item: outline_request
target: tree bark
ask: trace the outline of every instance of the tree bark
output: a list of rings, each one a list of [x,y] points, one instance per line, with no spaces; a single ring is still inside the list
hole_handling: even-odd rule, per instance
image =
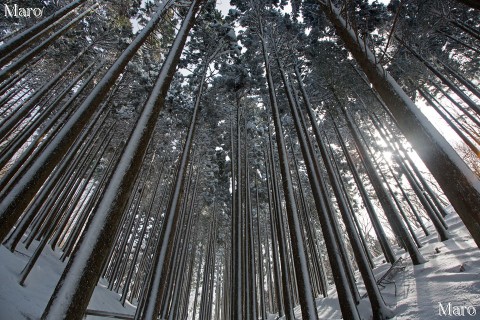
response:
[[[88,123],[107,93],[112,87],[117,79],[123,71],[126,65],[152,32],[165,13],[166,7],[166,3],[162,4],[156,13],[141,32],[124,51],[76,111],[65,124],[46,148],[42,155],[37,158],[32,166],[6,196],[1,199],[0,206],[0,239],[4,239],[8,233],[42,185],[45,180],[64,156],[84,127]]]
[[[421,62],[434,74],[446,85],[460,98],[478,115],[480,115],[480,106],[477,104],[454,83],[443,74],[429,62],[419,54],[410,46],[405,43],[402,39],[396,37],[397,40],[414,56]]]
[[[311,282],[306,261],[305,247],[301,237],[301,231],[298,215],[298,211],[294,201],[293,188],[286,147],[283,135],[283,130],[275,94],[273,81],[266,43],[262,35],[261,40],[266,73],[273,120],[275,128],[279,159],[282,178],[282,184],[285,197],[288,224],[290,231],[292,253],[294,257],[293,261],[296,275],[298,288],[301,295],[300,300],[303,318],[308,319],[318,319],[315,303],[313,298]]]
[[[71,319],[81,319],[90,299],[101,271],[103,263],[108,253],[125,206],[131,192],[134,180],[138,173],[156,124],[160,110],[163,106],[165,97],[171,82],[182,51],[200,5],[203,1],[193,1],[170,51],[165,60],[151,94],[147,101],[112,177],[102,200],[98,206],[92,223],[93,227],[88,229],[82,237],[80,248],[70,260],[63,275],[43,314],[41,319],[58,319],[59,317]],[[179,171],[180,176],[184,175]],[[163,224],[168,225],[168,221]]]
[[[7,66],[0,71],[0,82],[4,81],[9,77],[14,74],[14,72],[20,69],[27,64],[29,60],[30,60],[42,50],[46,48],[52,44],[55,40],[61,36],[72,27],[99,6],[99,3],[93,5],[86,10],[77,17],[69,22],[63,27],[41,43],[29,51],[24,55]]]
[[[395,234],[399,237],[409,253],[414,265],[422,264],[426,262],[426,259],[421,255],[412,239],[409,235],[403,224],[399,213],[396,209],[383,185],[381,180],[376,171],[373,163],[368,154],[366,147],[361,142],[360,134],[351,117],[342,105],[341,109],[346,118],[348,126],[352,135],[354,138],[357,149],[364,164],[369,177],[391,226]]]
[[[480,247],[480,181],[453,149],[419,110],[391,76],[380,66],[375,64],[374,56],[362,43],[356,41],[355,34],[351,28],[347,27],[337,8],[328,0],[328,4],[322,3],[321,7],[334,26],[346,46],[363,70],[374,87],[380,95],[397,121],[402,131],[438,182],[453,206],[470,232],[478,247]],[[455,184],[451,183],[456,180]]]
[[[275,215],[274,210],[276,210],[276,206],[274,202],[275,194],[273,190],[272,182],[273,176],[272,171],[270,168],[271,164],[270,157],[270,151],[269,148],[265,154],[264,152],[265,166],[265,171],[267,188],[268,200],[268,204],[270,223],[270,229],[272,249],[272,254],[274,279],[271,280],[274,284],[275,296],[277,300],[278,313],[281,318],[284,314],[284,306],[280,288],[281,283],[280,268],[278,261],[278,256],[279,256],[276,236],[275,219]],[[270,249],[268,249],[268,258],[270,262]]]
[[[85,2],[87,0],[76,0],[67,5],[54,13],[48,17],[40,21],[31,27],[23,31],[1,45],[0,50],[0,56],[4,56],[10,52],[14,50],[20,46],[29,39],[37,34],[42,31],[50,27],[55,21],[60,19],[67,14]]]
[[[361,196],[370,219],[385,257],[386,261],[393,264],[396,259],[395,253],[393,251],[380,221],[372,203],[367,192],[365,188],[364,183],[359,174],[353,162],[353,160],[346,146],[344,139],[341,134],[334,120],[333,122],[335,131],[339,142],[343,152],[346,158],[348,165]]]

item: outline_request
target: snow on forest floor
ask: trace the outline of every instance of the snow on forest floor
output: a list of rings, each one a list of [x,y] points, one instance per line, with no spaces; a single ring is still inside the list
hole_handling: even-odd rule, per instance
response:
[[[394,309],[396,316],[392,319],[403,320],[468,319],[480,319],[480,252],[457,214],[452,212],[446,218],[452,238],[440,243],[432,225],[429,229],[431,235],[427,237],[420,237],[423,247],[419,250],[429,261],[421,265],[413,266],[407,253],[397,247],[397,257],[402,256],[405,260],[402,264],[406,266],[403,271],[399,271],[393,278],[394,284],[388,284],[381,292],[387,305]],[[327,298],[317,300],[319,319],[341,319],[341,314],[335,289],[331,289]],[[358,307],[363,320],[372,318],[370,305],[366,297]],[[453,306],[475,307],[477,314],[471,317],[464,309],[464,316],[455,316],[453,312]],[[377,279],[386,272],[390,265],[382,262],[383,256],[375,261],[377,266],[374,270]],[[444,311],[448,313],[448,304],[451,303],[452,316],[445,316],[440,309],[440,302]],[[360,296],[366,292],[363,285],[359,285]],[[299,308],[297,315],[301,316]]]
[[[468,234],[459,217],[454,213],[447,216],[447,221],[452,238],[442,243],[437,241],[436,233],[430,228],[432,235],[422,238],[423,246],[420,250],[429,261],[423,265],[413,266],[405,252],[397,248],[397,255],[405,258],[406,269],[398,272],[394,278],[395,284],[389,284],[382,291],[386,303],[395,310],[396,320],[445,319],[480,319],[480,251]],[[13,254],[0,245],[0,320],[8,320],[39,319],[65,266],[58,259],[60,253],[46,248],[27,280],[25,287],[18,285],[18,275],[33,251],[34,246],[27,251],[21,248]],[[120,297],[117,293],[106,290],[104,281],[100,281],[90,302],[89,309],[128,314],[134,314],[134,307],[128,304],[124,307],[119,303]],[[341,315],[335,289],[331,288],[328,298],[317,300],[319,319],[340,319]],[[465,316],[440,316],[439,303],[442,303],[444,310],[448,312],[448,303],[452,306],[473,306],[479,314],[472,317],[465,312]],[[371,312],[368,298],[364,298],[359,305],[359,311],[363,319],[371,319]],[[389,267],[380,257],[376,262],[378,267],[374,270],[377,277],[381,276]],[[363,286],[359,285],[360,296],[365,292]],[[106,319],[90,316],[86,319]],[[296,313],[300,317],[300,310],[297,306]]]
[[[18,282],[19,275],[35,248],[37,242],[27,251],[19,245],[18,250],[13,254],[4,247],[0,245],[0,320],[8,320],[39,319],[62,273],[67,262],[63,263],[58,259],[61,255],[61,251],[52,251],[49,246],[45,248],[43,253],[27,279],[24,287],[20,286]],[[88,307],[89,309],[113,312],[127,314],[133,314],[136,308],[127,303],[124,308],[120,302],[120,295],[107,289],[104,280],[101,280],[99,285],[96,288]],[[102,319],[106,319],[101,317],[88,316],[86,320]]]

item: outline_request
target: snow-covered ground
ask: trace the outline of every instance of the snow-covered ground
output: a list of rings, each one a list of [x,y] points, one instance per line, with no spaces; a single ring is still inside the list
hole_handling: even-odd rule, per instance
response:
[[[19,245],[19,251],[14,254],[7,250],[4,246],[0,246],[0,320],[8,320],[39,319],[62,273],[66,263],[61,263],[59,259],[61,252],[57,251],[53,251],[47,246],[26,281],[24,288],[18,284],[19,274],[28,260],[28,256],[33,252],[35,246],[33,245],[28,251],[22,250]],[[93,296],[89,304],[88,309],[113,312],[124,314],[134,314],[135,308],[127,303],[124,308],[120,302],[120,295],[107,289],[104,280],[101,280],[99,285],[95,289]],[[88,316],[86,320],[102,319],[106,319],[101,317]]]
[[[402,256],[405,260],[405,270],[397,272],[393,280],[396,284],[389,284],[381,291],[387,305],[395,310],[396,320],[423,320],[446,319],[480,319],[480,249],[477,248],[457,214],[451,213],[446,218],[452,238],[443,242],[439,242],[432,226],[429,227],[430,236],[421,238],[423,246],[420,251],[429,261],[423,265],[413,266],[406,252],[397,248],[397,257]],[[335,290],[332,289],[329,298],[318,300],[319,319],[340,319],[341,315]],[[359,311],[363,319],[371,319],[371,309],[367,297],[360,302]],[[383,264],[381,259],[376,260],[377,267],[374,272],[378,278],[389,269],[390,264]],[[458,316],[454,314],[454,306],[460,307],[473,307],[476,311],[475,316],[470,316],[467,311],[474,312],[472,308],[468,310],[464,308],[464,316]],[[360,296],[365,293],[364,288],[359,284]],[[451,315],[448,315],[450,307]]]
[[[422,239],[423,246],[420,250],[429,261],[423,265],[412,266],[407,254],[398,250],[397,254],[405,258],[406,269],[398,272],[394,278],[395,284],[389,284],[382,291],[386,303],[396,310],[396,320],[453,319],[480,319],[480,251],[468,234],[457,214],[451,214],[446,218],[452,238],[442,243],[437,241],[436,234],[432,231],[432,235]],[[27,280],[24,288],[18,284],[18,276],[34,247],[27,251],[21,249],[13,254],[0,245],[0,320],[39,319],[44,308],[65,266],[58,259],[60,252],[54,252],[47,248]],[[95,291],[88,309],[128,314],[134,314],[134,307],[127,304],[125,308],[119,303],[120,296],[116,293],[107,290],[102,281]],[[328,298],[317,300],[319,319],[340,319],[341,315],[335,291],[333,288]],[[358,306],[363,319],[371,319],[371,314],[367,297]],[[375,272],[380,277],[390,266],[384,263],[379,258]],[[455,312],[461,310],[454,307],[463,307],[464,316],[455,315]],[[359,285],[360,295],[364,293],[363,287]],[[96,317],[89,317],[86,319],[103,319]],[[471,317],[474,310],[478,313]],[[300,311],[297,307],[297,314],[300,315]]]

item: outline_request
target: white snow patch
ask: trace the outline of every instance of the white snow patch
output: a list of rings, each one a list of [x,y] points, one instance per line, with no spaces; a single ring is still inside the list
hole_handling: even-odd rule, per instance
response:
[[[400,320],[439,320],[447,318],[454,319],[480,319],[480,251],[456,213],[450,213],[446,218],[452,238],[443,242],[439,242],[433,226],[428,227],[431,236],[420,238],[423,245],[420,251],[429,261],[421,265],[413,266],[410,259],[404,250],[396,248],[397,257],[402,256],[405,260],[406,269],[399,271],[393,279],[394,283],[387,285],[381,292],[386,303],[394,310],[396,315],[393,319]],[[319,319],[340,319],[341,315],[335,288],[329,291],[329,297],[318,299],[317,304]],[[477,314],[473,317],[467,315],[465,310],[465,317],[446,316],[440,313],[439,302],[446,311],[449,303],[453,306],[475,307]],[[368,297],[362,299],[358,307],[362,319],[372,319],[372,314]],[[374,273],[377,279],[383,275],[390,265],[382,262],[383,256],[376,259],[376,266]],[[357,271],[356,277],[361,296],[366,292]],[[298,314],[300,317],[300,311],[298,307]]]
[[[18,251],[12,253],[3,246],[0,245],[0,319],[7,320],[40,319],[43,312],[66,265],[59,260],[61,255],[61,251],[53,251],[47,246],[38,260],[35,266],[32,270],[23,287],[18,284],[19,274],[26,264],[29,258],[32,254],[38,242],[34,242],[27,251],[22,245],[18,245]],[[136,308],[127,302],[124,308],[121,304],[120,299],[120,295],[107,289],[105,281],[101,280],[97,286],[91,299],[88,308],[93,310],[106,311],[127,314],[134,314]],[[106,319],[98,317],[88,316],[86,319],[90,320],[97,319]]]
[[[439,302],[446,308],[450,302],[452,306],[475,307],[477,316],[464,316],[468,319],[479,319],[480,311],[480,252],[459,217],[454,213],[450,213],[446,218],[452,238],[444,242],[439,242],[432,226],[428,227],[432,235],[420,239],[423,245],[420,251],[429,261],[423,265],[413,266],[405,251],[397,248],[397,255],[405,258],[405,270],[399,271],[393,279],[395,283],[389,284],[381,291],[386,303],[395,310],[395,320],[440,320],[446,317],[439,314]],[[20,286],[17,281],[20,272],[35,248],[35,242],[28,251],[19,245],[19,251],[12,253],[0,245],[0,319],[39,319],[66,264],[59,261],[61,252],[46,248],[27,280],[25,287]],[[108,290],[105,281],[101,280],[94,293],[89,305],[89,309],[128,314],[134,314],[134,306],[127,304],[125,308],[121,305],[119,294]],[[341,314],[335,289],[332,287],[327,298],[320,298],[316,300],[319,319],[341,319]],[[371,319],[371,311],[368,298],[363,298],[358,307],[362,319]],[[383,256],[376,259],[375,276],[379,277],[389,268],[389,264],[382,263]],[[357,278],[361,296],[365,291],[357,272]],[[298,305],[295,310],[298,318],[302,317]],[[446,318],[459,319],[465,318],[452,316]],[[86,319],[103,319],[90,316]],[[274,319],[273,314],[268,317]]]

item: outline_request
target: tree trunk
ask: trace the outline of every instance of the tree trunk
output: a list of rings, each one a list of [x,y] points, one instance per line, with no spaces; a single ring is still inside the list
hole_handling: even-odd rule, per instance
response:
[[[325,144],[321,136],[312,111],[306,91],[301,83],[301,78],[297,67],[296,73],[302,92],[305,104],[310,117],[310,122],[312,126],[322,158],[328,174],[330,182],[336,198],[352,247],[355,258],[369,296],[372,307],[374,319],[385,319],[393,317],[393,311],[386,306],[384,301],[377,286],[376,281],[364,251],[358,234],[355,229],[355,226],[346,203],[348,200],[344,198],[339,180],[337,180],[333,164],[329,157]],[[305,135],[307,131],[306,124],[302,122],[304,132],[302,135],[302,127],[299,122],[301,122],[296,107],[293,103],[291,95],[287,89],[287,96],[289,96],[290,105],[298,134],[302,141],[306,139]],[[281,74],[285,83],[287,80],[282,69]]]
[[[367,192],[365,188],[364,183],[359,174],[353,162],[353,160],[346,146],[344,139],[339,130],[334,120],[333,122],[335,131],[339,142],[343,152],[345,156],[350,170],[354,178],[356,184],[359,191],[372,224],[383,252],[386,260],[390,263],[394,264],[396,257],[386,235],[382,225]]]
[[[436,60],[458,81],[463,85],[472,93],[479,98],[480,98],[480,92],[476,86],[469,80],[462,76],[459,72],[455,70],[447,64],[442,61],[438,59]]]
[[[354,139],[358,151],[363,163],[381,204],[392,228],[397,236],[399,237],[409,253],[414,265],[422,264],[426,262],[426,259],[421,255],[412,239],[409,235],[402,222],[399,213],[396,209],[383,185],[381,180],[376,171],[373,163],[368,154],[366,147],[361,142],[360,134],[352,118],[342,105],[341,108],[344,114],[347,121],[347,124]]]
[[[7,66],[0,71],[0,82],[4,81],[9,77],[14,74],[14,72],[20,69],[27,64],[29,60],[30,60],[42,50],[46,48],[52,44],[55,40],[61,36],[72,27],[77,23],[81,21],[85,16],[89,14],[99,6],[98,2],[90,7],[77,17],[71,21],[37,46],[36,46],[24,55]]]
[[[257,217],[256,226],[257,242],[258,262],[258,267],[259,271],[258,280],[259,286],[258,284],[259,296],[259,311],[260,319],[267,319],[266,312],[265,292],[264,287],[264,267],[262,247],[262,236],[260,232],[260,224],[261,224],[259,208],[259,201],[257,179],[257,175],[255,175],[256,202],[256,213]]]
[[[270,168],[271,164],[270,157],[270,152],[269,148],[265,154],[264,152],[265,166],[265,172],[267,185],[268,203],[269,214],[270,222],[270,229],[272,249],[273,271],[275,278],[273,282],[275,291],[275,296],[277,300],[278,313],[281,318],[284,314],[284,306],[280,288],[281,283],[280,268],[278,261],[279,256],[277,243],[275,221],[275,215],[276,205],[274,202],[275,194],[273,188],[273,176],[272,171]],[[268,249],[268,258],[270,262],[270,249]]]
[[[480,40],[480,33],[476,30],[465,24],[464,23],[454,19],[451,19],[448,21],[460,29],[465,32],[473,38],[477,40],[477,41]]]
[[[159,239],[159,246],[155,254],[153,266],[153,274],[150,285],[146,294],[146,302],[144,310],[137,309],[135,319],[153,319],[157,317],[160,310],[160,306],[164,291],[163,285],[167,279],[168,271],[167,265],[171,258],[173,241],[175,237],[175,229],[179,216],[179,204],[182,198],[182,187],[184,183],[186,167],[189,161],[197,120],[197,116],[199,111],[205,80],[207,70],[204,70],[194,105],[194,111],[185,141],[179,165],[179,169],[175,178],[174,190],[168,206]],[[196,13],[199,9],[204,0],[194,0],[184,21],[177,37],[178,41],[172,48],[176,48],[173,62],[171,68],[171,77],[169,73],[169,82],[173,76],[174,68],[178,62],[183,47],[185,43],[188,32],[193,25]],[[159,96],[166,96],[167,91],[162,90]],[[156,118],[158,114],[153,119]]]
[[[397,159],[397,163],[404,168],[406,168],[406,165],[401,158],[398,149],[394,145],[387,135],[387,133],[382,130],[384,128],[377,116],[375,114],[373,118],[370,114],[370,119],[371,119],[375,127],[389,147],[390,150],[393,154],[399,156],[394,159]],[[388,165],[391,173],[405,200],[411,209],[412,213],[413,213],[425,234],[427,237],[429,233],[420,216],[419,215],[417,210],[410,200],[409,196],[406,192],[397,176],[394,172],[390,165]]]
[[[10,167],[8,171],[3,175],[0,181],[0,189],[4,192],[15,185],[17,180],[21,178],[25,172],[29,169],[34,162],[37,156],[41,154],[47,145],[61,128],[64,120],[76,110],[71,106],[75,100],[83,91],[94,77],[99,70],[99,68],[92,73],[63,106],[56,114],[49,119],[38,133],[38,135],[31,141],[29,145],[21,154]],[[112,91],[115,92],[118,86]],[[81,137],[84,134],[80,134]]]
[[[97,208],[92,225],[83,235],[80,248],[70,260],[63,275],[43,314],[41,319],[56,319],[60,317],[72,319],[81,319],[90,299],[101,271],[103,263],[108,253],[134,182],[142,163],[160,111],[163,106],[165,97],[171,82],[190,29],[195,21],[195,15],[203,0],[193,2],[160,71],[151,95],[147,101],[107,188],[105,195]],[[166,221],[164,225],[171,225],[170,221]],[[167,214],[166,219],[171,220],[170,216]],[[153,314],[147,318],[154,319]],[[184,177],[180,171],[179,176]]]
[[[38,117],[25,128],[17,135],[2,149],[2,153],[0,157],[0,167],[3,167],[28,139],[31,138],[35,131],[38,130],[37,139],[44,136],[49,130],[45,128],[39,128],[41,123],[50,116],[51,113],[62,100],[79,81],[89,70],[93,65],[93,63],[89,66],[73,80],[69,84],[41,113]],[[59,119],[57,118],[64,113],[69,105],[66,102],[56,113],[53,118]],[[83,91],[84,86],[82,85],[79,90],[72,94],[76,97]],[[50,128],[54,121],[49,120],[46,127]],[[34,109],[34,104],[32,104],[30,108]],[[93,71],[92,77],[97,72]],[[89,81],[87,77],[87,81]]]
[[[87,0],[76,0],[67,5],[54,13],[48,17],[40,21],[34,25],[18,34],[2,44],[0,48],[0,56],[4,56],[17,48],[32,37],[44,30],[49,28],[55,21],[60,19],[73,10],[85,2]]]
[[[294,257],[293,261],[296,275],[299,288],[301,309],[303,318],[308,319],[318,319],[318,317],[313,297],[310,276],[308,271],[305,247],[301,237],[301,231],[298,215],[298,211],[296,207],[293,192],[293,188],[287,152],[283,135],[283,130],[275,94],[270,62],[268,60],[268,53],[265,40],[262,35],[261,39],[268,86],[273,120],[275,128],[279,159],[282,178],[282,184],[286,203],[287,217],[290,232],[292,253]]]
[[[419,110],[391,76],[380,66],[376,65],[373,54],[360,42],[356,41],[355,34],[351,28],[347,27],[337,8],[328,0],[328,5],[324,3],[321,6],[326,15],[335,27],[339,36],[344,42],[346,46],[361,67],[396,119],[402,131],[438,182],[453,206],[470,232],[478,247],[480,247],[480,181],[453,149]],[[455,185],[450,181],[456,181]]]
[[[280,297],[283,297],[283,310],[285,313],[285,318],[288,320],[295,320],[294,311],[294,304],[291,290],[290,289],[291,281],[291,276],[289,264],[287,240],[287,236],[285,232],[285,228],[284,215],[282,209],[282,203],[280,193],[278,186],[276,166],[273,157],[273,144],[270,129],[269,131],[269,157],[271,185],[273,196],[273,212],[272,226],[276,232],[276,238],[278,245],[279,254],[278,258],[280,261],[278,271],[281,276],[281,281],[279,281],[279,286],[281,285],[282,289]]]
[[[402,40],[397,37],[395,38],[414,56],[420,61],[434,74],[446,85],[474,111],[478,115],[480,115],[480,107],[466,94],[453,82],[444,75],[438,70],[429,62],[425,59],[412,48],[408,45]]]
[[[85,49],[73,59],[64,67],[49,81],[36,91],[30,99],[13,113],[13,114],[0,123],[0,139],[4,139],[8,132],[15,126],[23,119],[25,115],[32,111],[37,104],[59,81],[66,73],[89,48]],[[45,110],[41,110],[40,113],[46,113]],[[91,64],[88,68],[89,68],[93,65]]]
[[[45,180],[64,156],[84,127],[89,121],[104,98],[124,69],[127,64],[136,52],[152,32],[157,24],[161,19],[166,10],[165,3],[159,7],[157,12],[142,31],[125,50],[84,101],[52,141],[45,149],[41,156],[36,159],[34,163],[6,197],[2,198],[0,204],[0,239],[4,239],[8,233],[42,185]]]
[[[420,94],[427,102],[442,118],[449,126],[474,153],[480,158],[480,151],[474,143],[462,132],[461,127],[465,130],[456,120],[451,114],[449,114],[452,118],[451,120],[440,108],[433,100],[433,97],[421,89],[417,90]],[[457,124],[453,123],[457,122]]]

